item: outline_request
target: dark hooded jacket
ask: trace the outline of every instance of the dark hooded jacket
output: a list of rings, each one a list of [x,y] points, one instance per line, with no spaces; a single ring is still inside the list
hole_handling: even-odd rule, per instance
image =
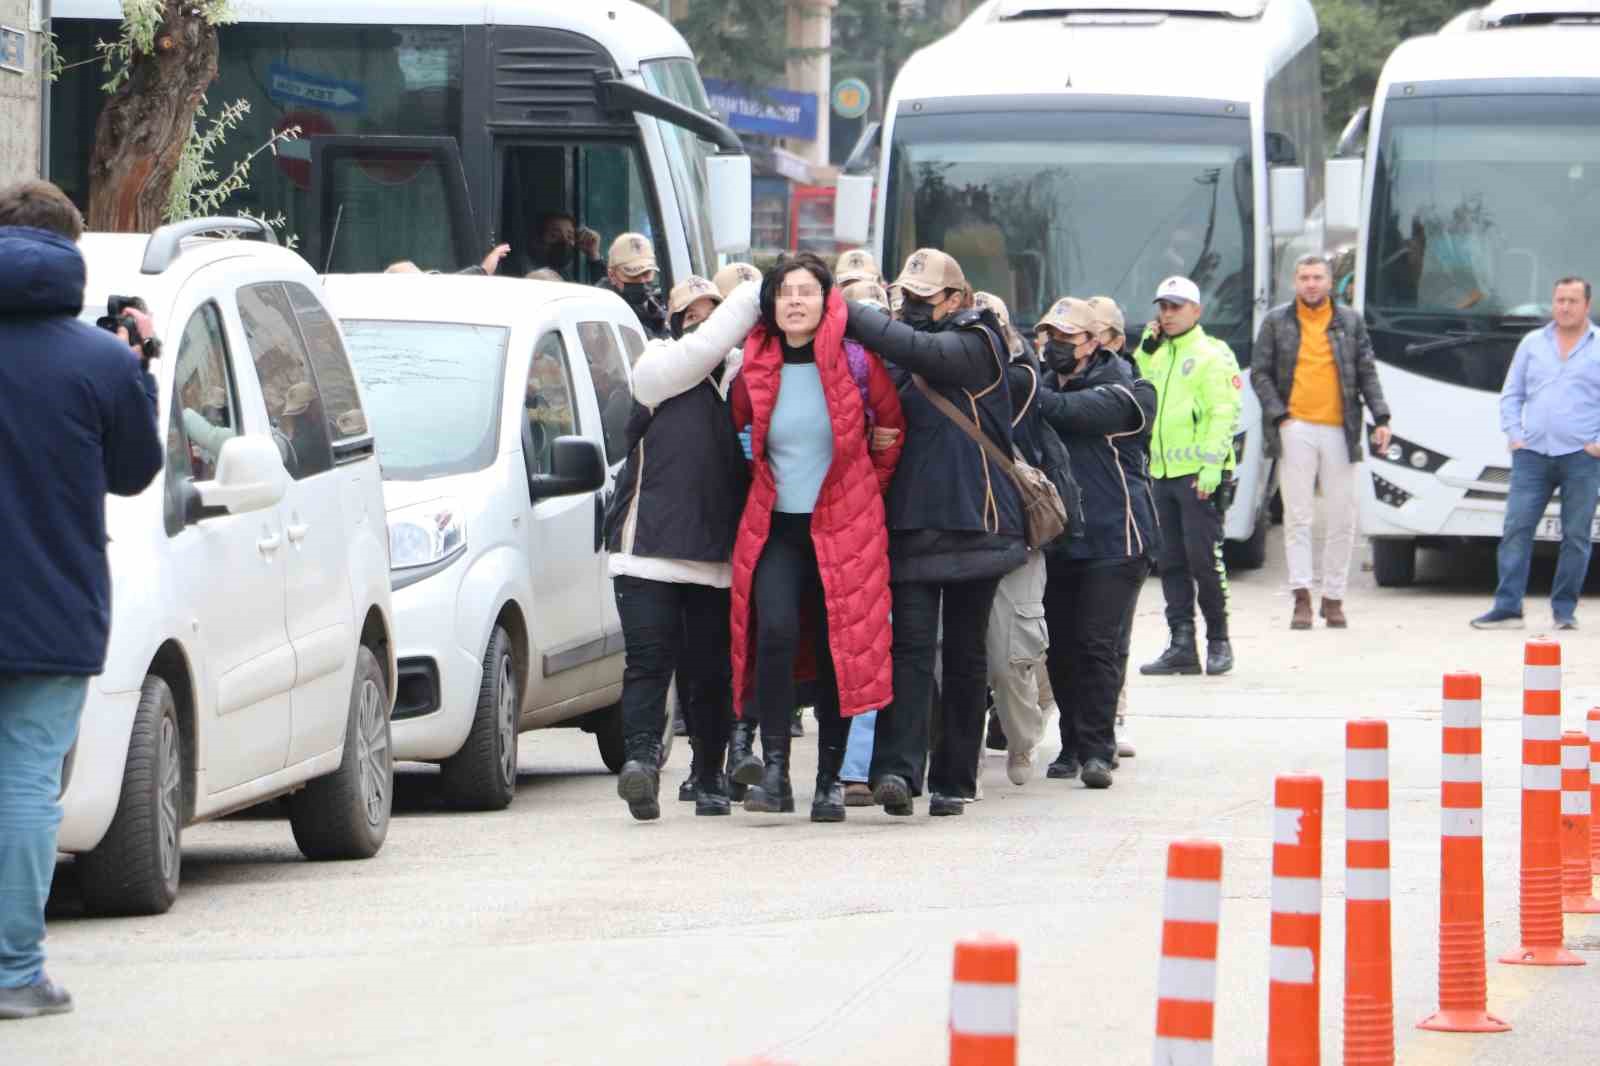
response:
[[[76,244],[61,235],[25,227],[0,227],[0,502],[0,654],[0,673],[94,675],[104,667],[111,613],[105,510],[105,494],[138,495],[162,468],[163,450],[156,423],[156,385],[123,341],[76,318],[83,307],[86,267]]]

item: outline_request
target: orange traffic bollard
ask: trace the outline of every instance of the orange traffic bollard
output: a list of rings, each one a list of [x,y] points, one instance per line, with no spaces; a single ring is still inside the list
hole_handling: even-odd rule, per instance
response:
[[[1393,1066],[1395,1059],[1391,925],[1388,729],[1385,721],[1368,719],[1346,722],[1346,850],[1345,975],[1343,1041],[1345,1066]]]
[[[1323,781],[1314,774],[1279,775],[1275,781],[1274,839],[1272,870],[1268,1039],[1268,1066],[1320,1066],[1320,969]]]
[[[1439,958],[1439,1010],[1418,1024],[1421,1029],[1445,1032],[1504,1032],[1512,1027],[1487,1012],[1487,1000],[1483,850],[1482,722],[1481,677],[1471,673],[1446,674],[1443,687],[1441,798],[1442,805]]]
[[[986,936],[958,942],[955,948],[950,1014],[950,1066],[1017,1066],[1018,997],[1017,992],[1018,948],[1015,942]]]
[[[1562,734],[1562,772],[1561,821],[1563,914],[1600,914],[1600,900],[1594,897],[1590,849],[1591,819],[1589,756],[1589,741],[1586,732],[1568,731]]]
[[[1182,841],[1169,844],[1163,916],[1154,1062],[1158,1066],[1209,1066],[1213,1061],[1214,1010],[1221,892],[1222,848],[1210,841]]]
[[[1585,965],[1584,961],[1563,947],[1561,844],[1560,840],[1561,646],[1553,641],[1534,639],[1526,643],[1523,699],[1522,834],[1520,900],[1520,947],[1498,959],[1501,963],[1527,965]]]
[[[1590,747],[1590,762],[1589,771],[1591,806],[1591,846],[1592,872],[1600,875],[1600,817],[1595,817],[1595,811],[1600,810],[1600,707],[1590,709],[1587,715],[1587,731]]]

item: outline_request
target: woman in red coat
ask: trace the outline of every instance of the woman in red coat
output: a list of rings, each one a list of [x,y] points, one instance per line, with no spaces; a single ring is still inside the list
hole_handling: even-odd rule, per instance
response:
[[[878,358],[844,339],[847,311],[826,265],[814,255],[803,253],[780,262],[765,278],[761,293],[762,318],[745,343],[743,367],[730,395],[735,427],[749,430],[752,483],[734,547],[731,615],[734,700],[740,717],[753,716],[760,725],[764,761],[757,762],[747,747],[735,753],[734,780],[749,786],[745,809],[760,812],[793,812],[794,800],[789,774],[790,720],[795,703],[794,670],[803,635],[813,638],[818,679],[819,766],[811,816],[814,821],[843,821],[845,810],[839,774],[849,730],[845,718],[883,706],[893,698],[886,522],[883,498],[900,455],[900,440],[883,451],[869,451],[869,429],[904,430],[898,392]]]

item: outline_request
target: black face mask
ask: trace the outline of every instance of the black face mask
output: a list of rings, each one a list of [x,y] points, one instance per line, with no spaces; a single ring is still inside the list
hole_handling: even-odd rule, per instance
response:
[[[1076,366],[1076,357],[1073,345],[1067,342],[1055,340],[1051,340],[1045,346],[1043,352],[1044,360],[1051,369],[1063,374],[1070,373]]]
[[[907,298],[903,303],[900,314],[900,320],[905,324],[918,331],[929,331],[936,324],[933,315],[933,304],[923,301]]]
[[[629,282],[622,285],[621,296],[637,314],[647,310],[654,311],[658,310],[656,286],[640,282]]]
[[[545,265],[558,270],[570,264],[574,254],[574,247],[563,241],[557,241],[546,244],[544,252]]]

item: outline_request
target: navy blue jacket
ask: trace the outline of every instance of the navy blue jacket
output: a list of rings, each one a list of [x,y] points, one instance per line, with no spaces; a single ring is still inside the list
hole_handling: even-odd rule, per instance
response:
[[[163,449],[156,423],[156,384],[123,341],[76,318],[83,305],[86,265],[74,242],[53,233],[24,227],[0,227],[0,546],[0,673],[95,675],[104,667],[111,611],[105,516],[106,492],[129,496],[142,492],[163,466]]]

